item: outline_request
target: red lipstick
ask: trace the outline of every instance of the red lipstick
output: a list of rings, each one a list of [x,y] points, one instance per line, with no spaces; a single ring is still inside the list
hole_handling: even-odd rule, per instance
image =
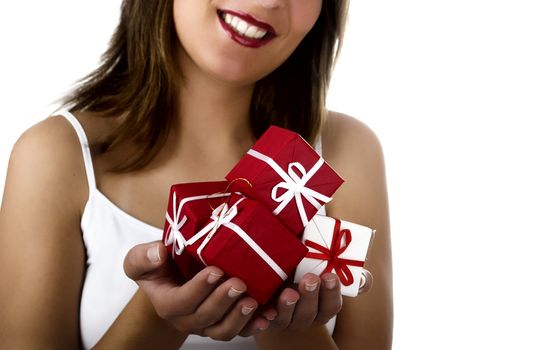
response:
[[[270,24],[260,21],[249,14],[237,11],[227,10],[218,10],[218,15],[221,26],[225,31],[233,40],[242,45],[251,48],[258,48],[266,44],[276,37],[275,29]],[[239,18],[251,25],[253,25],[267,32],[264,37],[256,39],[255,38],[251,38],[241,34],[229,24],[224,21],[224,14],[228,14]]]

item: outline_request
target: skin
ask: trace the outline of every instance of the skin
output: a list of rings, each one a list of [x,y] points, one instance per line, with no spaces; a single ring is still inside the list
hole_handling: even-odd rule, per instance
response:
[[[336,274],[305,275],[295,288],[286,288],[278,297],[278,304],[253,317],[258,305],[252,298],[243,296],[247,286],[237,278],[222,280],[222,271],[213,266],[207,267],[185,285],[179,286],[170,279],[166,269],[167,257],[161,243],[150,243],[134,247],[126,257],[124,265],[127,275],[138,283],[140,288],[95,348],[131,349],[152,347],[175,349],[192,333],[226,341],[237,335],[254,335],[261,349],[307,347],[313,349],[346,348],[387,349],[391,347],[392,317],[391,258],[387,199],[382,151],[376,136],[363,124],[352,118],[331,112],[322,135],[324,157],[346,181],[327,208],[329,215],[377,229],[367,266],[374,276],[374,290],[356,298],[344,298],[342,304]],[[169,186],[173,183],[220,180],[255,142],[247,121],[253,83],[284,61],[315,22],[321,4],[320,0],[220,1],[176,0],[174,7],[176,22],[190,25],[176,26],[183,48],[179,54],[179,61],[186,78],[179,91],[180,107],[175,128],[163,149],[146,168],[127,174],[114,174],[108,170],[131,153],[132,145],[126,144],[113,152],[93,157],[98,189],[126,212],[154,226],[163,227],[162,216],[166,209]],[[0,306],[4,316],[0,320],[0,338],[11,348],[79,348],[79,302],[84,273],[85,254],[80,232],[80,220],[88,195],[87,181],[78,139],[73,129],[63,117],[50,117],[26,131],[14,146],[10,160],[0,218],[0,285],[11,288],[0,288]],[[213,15],[216,8],[240,9],[274,25],[279,35],[273,42],[255,51],[241,47],[216,30]],[[111,128],[113,120],[96,118],[89,113],[75,112],[91,141],[101,140]],[[338,312],[334,337],[328,335],[323,324]],[[242,310],[251,310],[246,316]]]

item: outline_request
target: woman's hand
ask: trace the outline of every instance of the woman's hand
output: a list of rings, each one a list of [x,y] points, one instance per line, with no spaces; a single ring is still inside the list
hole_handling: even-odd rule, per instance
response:
[[[167,259],[168,254],[164,246],[160,241],[136,246],[129,251],[124,261],[124,269],[127,275],[136,282],[149,299],[158,315],[172,324],[176,329],[185,334],[196,334],[218,340],[230,340],[239,334],[244,335],[251,335],[269,327],[269,321],[259,316],[254,317],[258,304],[252,297],[243,296],[246,291],[246,284],[237,278],[233,278],[223,281],[223,270],[213,266],[205,268],[185,284],[178,285],[169,268]]]
[[[310,273],[304,275],[297,285],[297,290],[290,288],[284,289],[277,301],[277,316],[271,323],[272,327],[283,329],[303,329],[309,327],[314,323],[323,324],[336,315],[340,310],[342,306],[342,298],[340,292],[340,283],[336,274],[330,273],[319,276]]]
[[[294,288],[285,288],[279,296],[275,307],[268,308],[261,313],[271,322],[270,329],[290,329],[299,330],[307,328],[313,324],[322,325],[338,314],[342,307],[342,297],[340,291],[341,286],[338,276],[333,273],[328,273],[324,274],[320,277],[310,273],[305,275]],[[369,271],[364,269],[362,273],[362,277],[359,291],[359,295],[363,294],[370,290],[373,283],[373,277]]]

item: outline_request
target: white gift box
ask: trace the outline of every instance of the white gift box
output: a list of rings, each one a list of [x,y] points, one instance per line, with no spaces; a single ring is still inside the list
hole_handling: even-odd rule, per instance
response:
[[[302,240],[309,250],[307,254],[297,267],[294,280],[296,284],[306,273],[313,273],[319,275],[325,272],[332,272],[337,274],[342,282],[340,291],[344,295],[354,297],[358,294],[363,266],[375,231],[367,227],[321,215],[316,215],[305,228]]]

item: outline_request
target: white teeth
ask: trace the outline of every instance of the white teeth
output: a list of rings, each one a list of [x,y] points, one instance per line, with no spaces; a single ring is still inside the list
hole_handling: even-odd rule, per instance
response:
[[[245,21],[241,20],[239,20],[237,28],[238,32],[241,32],[239,33],[244,34],[246,31],[248,27],[247,23]]]
[[[231,17],[231,26],[235,28],[237,28],[238,22],[239,21],[238,18],[234,17]]]
[[[259,39],[263,37],[267,34],[267,31],[260,28],[256,26],[252,25],[237,17],[224,12],[223,16],[223,20],[228,24],[236,31],[240,34],[250,38]]]
[[[264,37],[266,35],[267,31],[263,30],[258,30],[255,36],[255,38],[259,39],[260,38]]]
[[[247,30],[244,35],[248,37],[255,38],[256,38],[257,30],[257,28],[253,26],[249,26]]]

